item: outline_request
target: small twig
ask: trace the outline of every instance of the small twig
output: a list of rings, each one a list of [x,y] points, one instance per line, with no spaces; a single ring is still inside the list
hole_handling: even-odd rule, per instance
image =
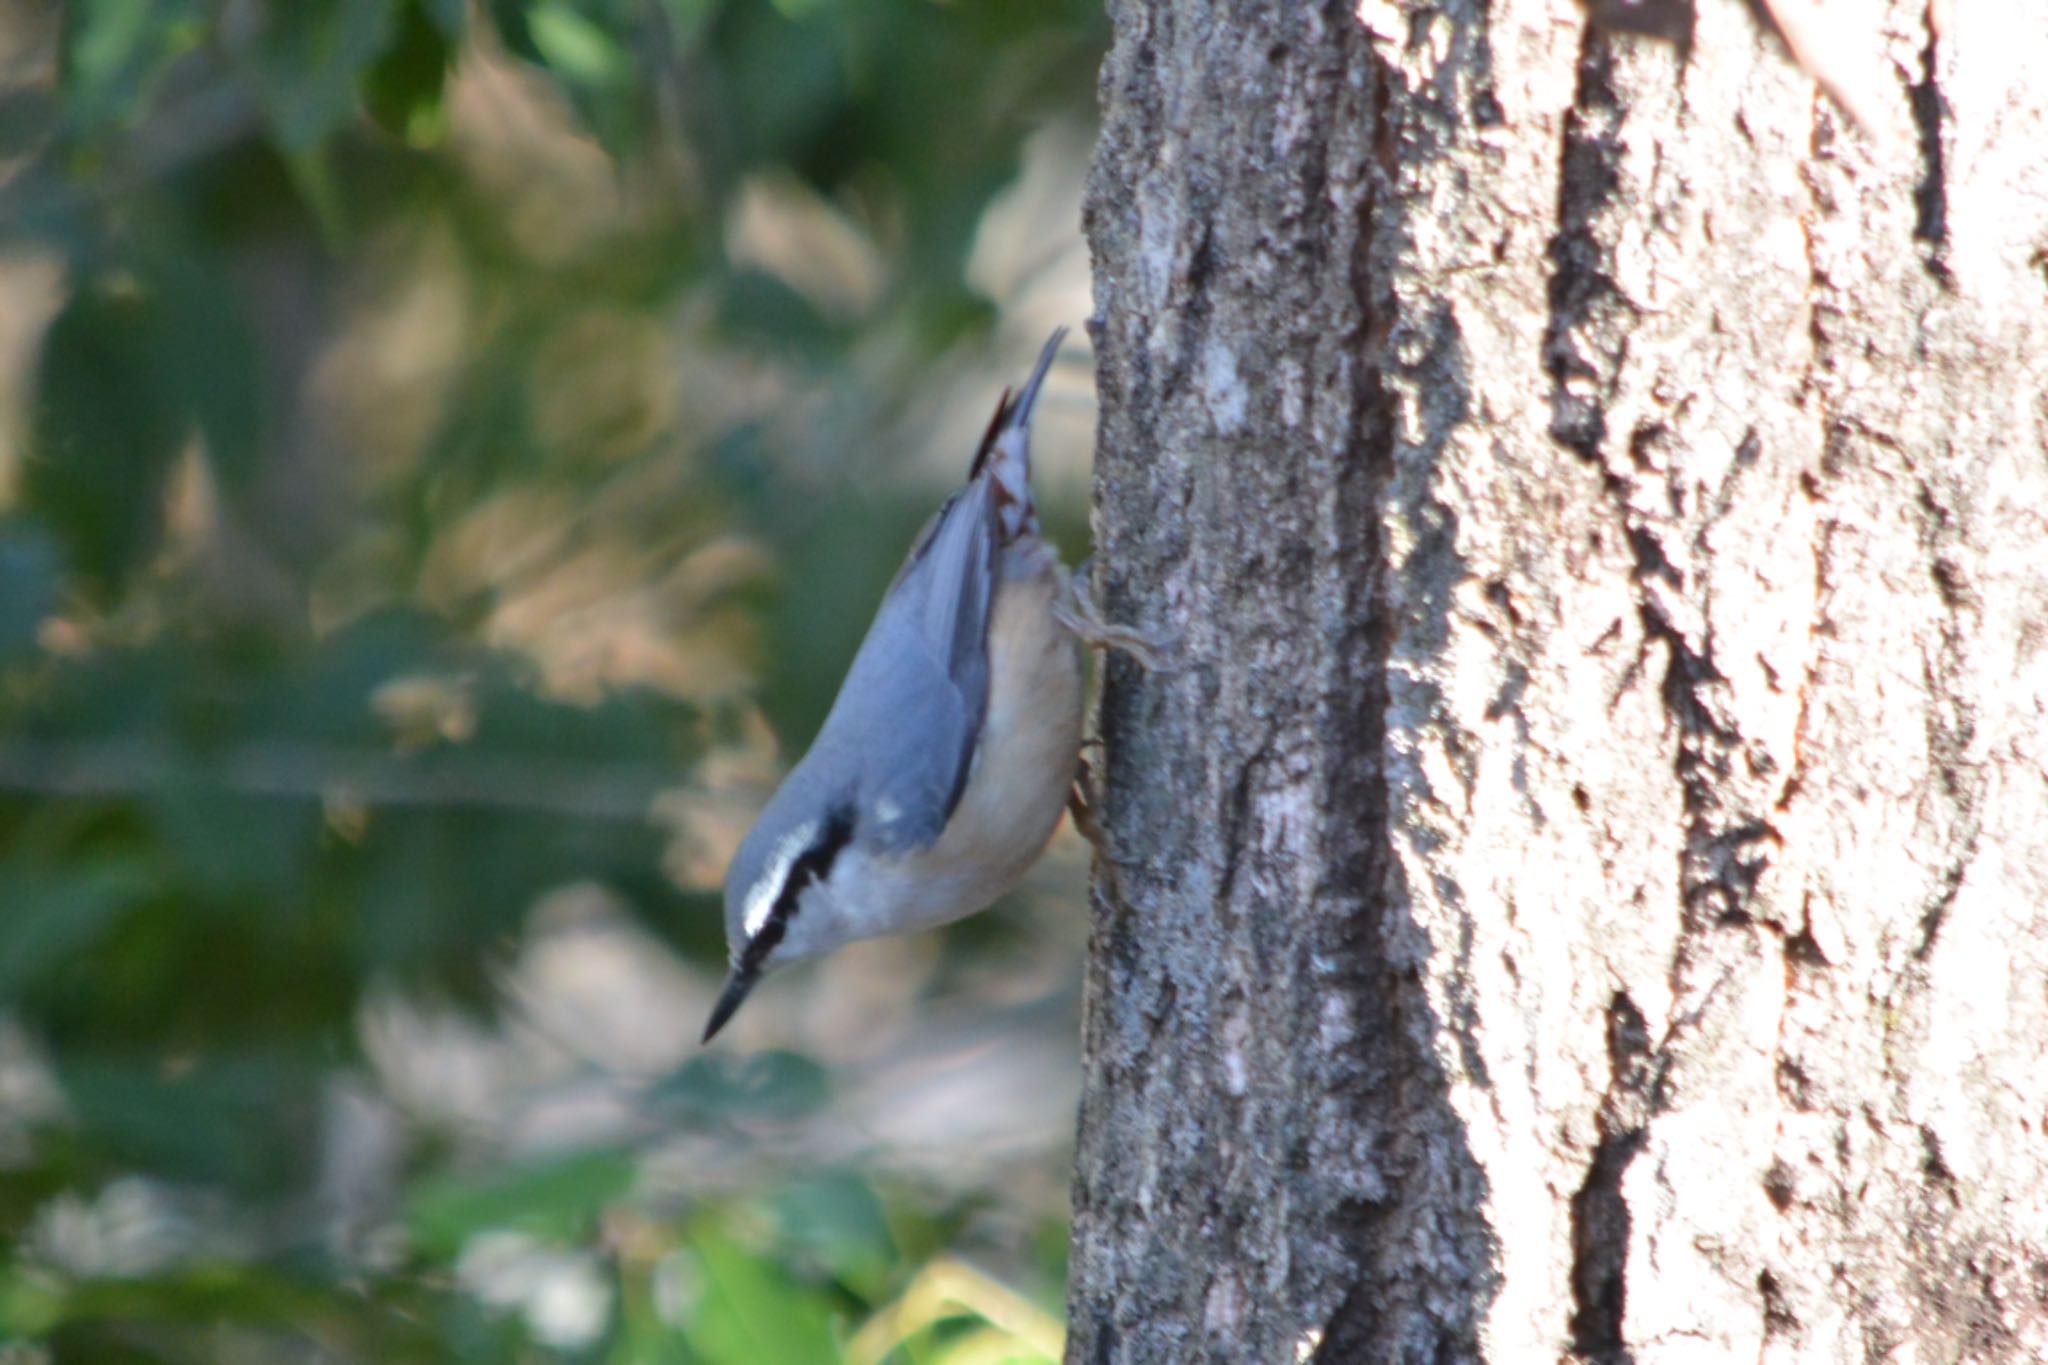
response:
[[[473,807],[611,821],[645,821],[654,797],[677,779],[640,766],[562,763],[469,751],[440,750],[414,758],[368,750],[286,741],[257,741],[212,752],[187,749],[149,738],[63,742],[19,742],[0,745],[0,792],[73,797],[122,797],[192,785],[282,799],[351,801],[374,807]]]

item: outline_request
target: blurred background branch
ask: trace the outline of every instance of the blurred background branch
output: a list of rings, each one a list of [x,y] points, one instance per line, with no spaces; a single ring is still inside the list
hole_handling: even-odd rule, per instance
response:
[[[40,795],[136,798],[196,783],[240,794],[370,806],[459,806],[537,812],[591,820],[646,820],[655,796],[674,779],[648,771],[506,760],[484,755],[446,759],[428,766],[386,753],[282,743],[250,743],[207,757],[201,769],[168,744],[143,739],[0,747],[0,790]]]

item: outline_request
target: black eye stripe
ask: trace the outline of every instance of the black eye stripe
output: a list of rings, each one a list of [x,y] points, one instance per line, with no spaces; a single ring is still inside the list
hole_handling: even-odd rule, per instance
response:
[[[767,917],[760,930],[747,942],[737,965],[738,972],[750,976],[760,971],[768,954],[785,938],[788,922],[796,912],[802,891],[810,885],[827,877],[839,854],[851,839],[854,827],[854,809],[850,806],[839,806],[830,811],[824,827],[809,847],[793,861]]]

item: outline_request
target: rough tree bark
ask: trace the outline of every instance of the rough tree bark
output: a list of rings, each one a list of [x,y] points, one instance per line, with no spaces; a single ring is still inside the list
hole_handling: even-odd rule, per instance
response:
[[[1102,75],[1105,127],[1086,209],[1098,298],[1100,545],[1108,611],[1172,638],[1170,669],[1113,662],[1101,714],[1115,873],[1097,878],[1070,1293],[1072,1362],[2048,1360],[2048,259],[2048,9],[2029,3],[1847,3],[1833,60],[1900,129],[1893,142],[1853,128],[1740,0],[1598,5],[1689,20],[1678,41],[1607,31],[1566,0],[1367,0],[1366,9],[1268,0],[1112,0],[1116,39]]]

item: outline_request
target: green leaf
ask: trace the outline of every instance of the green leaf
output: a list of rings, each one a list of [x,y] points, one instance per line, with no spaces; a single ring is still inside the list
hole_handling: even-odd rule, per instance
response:
[[[264,31],[254,53],[264,105],[280,145],[287,154],[303,151],[326,137],[355,113],[358,82],[384,51],[391,38],[393,6],[382,0],[292,0],[267,7]]]
[[[64,541],[72,562],[91,585],[105,591],[118,585],[154,550],[161,533],[166,482],[187,430],[187,414],[161,361],[168,346],[155,302],[135,284],[101,281],[83,286],[48,329],[38,371],[29,458],[21,469],[24,500]]]
[[[397,34],[383,53],[362,75],[363,100],[372,117],[385,129],[414,146],[425,147],[437,144],[446,127],[442,98],[446,75],[453,61],[452,40],[460,35],[460,28],[448,29],[442,16],[429,13],[425,0],[407,0],[400,5]]]
[[[566,0],[536,0],[513,13],[509,4],[492,7],[509,49],[548,71],[568,96],[585,128],[616,158],[631,159],[640,148],[648,110],[647,89],[636,79],[635,44],[647,40],[645,15],[630,15],[628,6],[616,4],[595,7]]]
[[[622,83],[631,76],[631,61],[610,34],[594,22],[560,0],[540,0],[528,7],[526,22],[532,45],[546,65],[568,82],[595,87],[611,87]]]
[[[705,1229],[692,1242],[703,1276],[703,1294],[681,1329],[690,1346],[716,1365],[759,1365],[763,1362],[824,1362],[840,1358],[827,1313],[817,1294],[791,1280],[774,1262],[750,1252],[720,1232]]]
[[[61,584],[59,554],[47,536],[26,527],[0,531],[0,668],[35,655],[40,627],[56,606]]]
[[[431,1300],[384,1284],[365,1294],[366,1286],[303,1278],[260,1263],[208,1260],[176,1264],[153,1275],[63,1281],[0,1277],[0,1341],[8,1341],[10,1327],[32,1328],[17,1335],[31,1338],[55,1328],[55,1358],[121,1362],[195,1359],[187,1350],[147,1350],[147,1344],[190,1339],[193,1329],[220,1336],[230,1324],[289,1332],[295,1340],[346,1339],[362,1354],[350,1358],[383,1361],[421,1361],[449,1359],[449,1345],[419,1313]],[[287,1338],[270,1334],[273,1343]]]
[[[191,766],[172,774],[150,794],[143,807],[187,890],[231,906],[263,927],[280,928],[281,912],[289,905],[296,875],[311,853],[320,818],[317,806],[309,799],[294,800],[268,795],[254,796],[223,790],[195,759]]]
[[[17,1266],[0,1265],[0,1342],[23,1342],[37,1339],[62,1318],[63,1298],[59,1282],[45,1272],[25,1271]]]
[[[435,26],[452,45],[462,38],[466,31],[469,6],[466,0],[422,0],[424,10]]]
[[[785,1242],[815,1258],[836,1279],[867,1295],[878,1295],[883,1289],[888,1267],[898,1254],[882,1203],[868,1182],[852,1172],[831,1172],[797,1179],[775,1191],[771,1202]]]
[[[505,44],[507,50],[520,59],[543,65],[545,60],[538,48],[531,32],[527,5],[521,0],[486,0],[487,11],[500,40]]]
[[[285,149],[281,158],[292,183],[317,226],[323,246],[339,254],[348,246],[349,216],[345,202],[346,192],[335,172],[329,142],[312,141]]]
[[[249,1188],[276,1188],[306,1154],[304,1125],[310,1113],[310,1091],[320,1077],[303,1059],[274,1059],[213,1053],[191,1066],[72,1057],[60,1060],[59,1080],[86,1142],[108,1162],[179,1180]]]
[[[848,121],[862,114],[852,99],[843,44],[827,23],[796,23],[770,5],[731,6],[714,26],[719,46],[719,69],[724,79],[720,102],[720,120],[743,163],[789,164],[808,180],[819,182],[813,170],[814,149],[825,154],[860,142],[848,136]],[[926,130],[934,142],[947,136],[936,123]]]
[[[183,4],[166,5],[157,0],[76,0],[66,6],[62,47],[62,76],[67,109],[80,125],[125,118],[135,112],[144,79],[159,53],[182,36],[167,20],[182,17]]]
[[[787,348],[803,356],[822,357],[832,352],[839,339],[835,328],[823,317],[810,300],[776,276],[759,270],[743,269],[732,272],[726,279],[719,322],[730,332],[770,347]]]
[[[75,99],[89,101],[99,97],[133,63],[149,38],[152,0],[80,0],[67,13],[66,75]]]
[[[11,161],[31,155],[56,123],[59,107],[58,101],[44,91],[19,89],[0,92],[0,158]]]
[[[6,910],[0,917],[0,1004],[13,1003],[24,989],[84,953],[110,929],[120,915],[148,894],[148,883],[138,868],[124,863],[108,863],[61,871],[27,867],[16,864],[0,864],[0,885],[6,885]]]
[[[184,252],[174,257],[160,256],[153,262],[152,279],[160,304],[162,350],[158,362],[168,384],[173,385],[180,403],[192,416],[205,442],[210,464],[225,490],[232,493],[249,486],[258,471],[262,432],[261,398],[264,373],[259,347],[237,305],[233,283],[203,254]]]
[[[716,17],[718,0],[662,0],[672,31],[679,42],[686,42],[694,38],[706,24]]]
[[[473,1234],[492,1229],[509,1229],[560,1241],[581,1240],[593,1219],[607,1206],[624,1197],[633,1184],[636,1169],[629,1154],[615,1150],[590,1150],[526,1167],[433,1182],[417,1190],[408,1203],[407,1222],[416,1244],[431,1254],[451,1258]]]
[[[816,1111],[829,1097],[829,1078],[821,1064],[794,1052],[771,1050],[740,1058],[725,1052],[701,1053],[655,1086],[649,1098],[655,1103],[672,1106],[700,1118],[741,1119],[790,1122]]]

